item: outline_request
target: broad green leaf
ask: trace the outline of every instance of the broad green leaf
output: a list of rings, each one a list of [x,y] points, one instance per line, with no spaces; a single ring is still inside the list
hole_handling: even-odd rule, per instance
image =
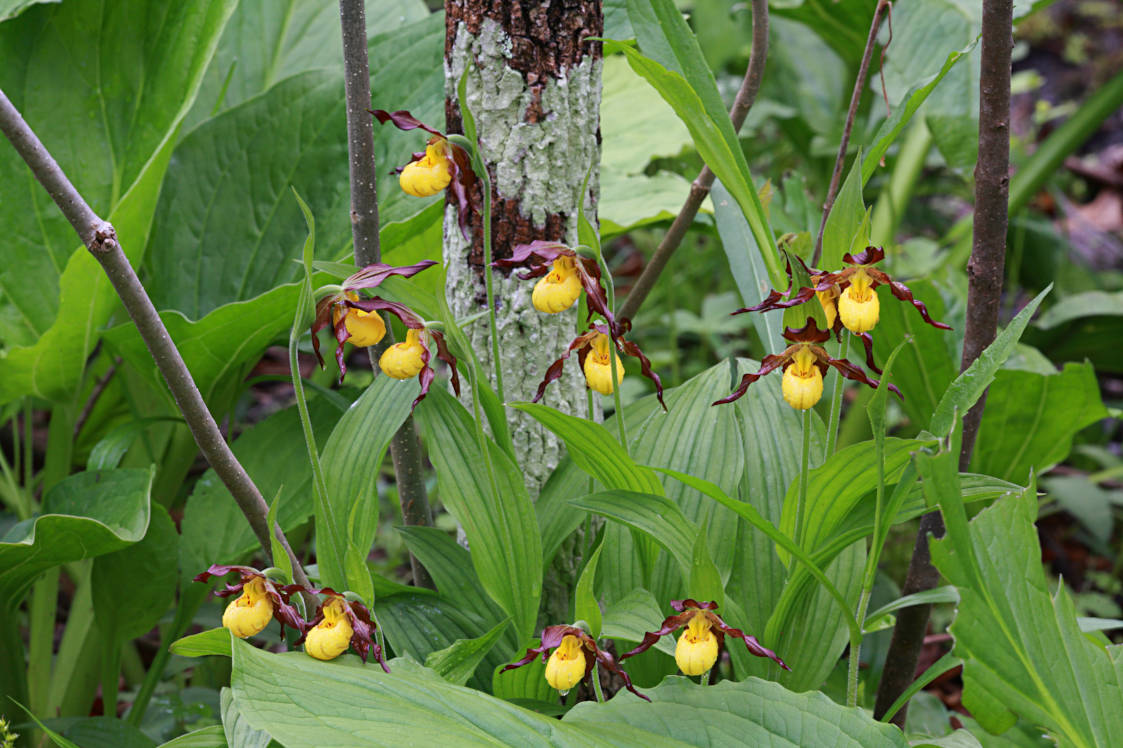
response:
[[[842,258],[845,253],[863,249],[866,243],[859,234],[866,216],[866,211],[862,196],[863,177],[862,170],[862,155],[860,150],[841,188],[832,207],[823,230],[821,268],[833,272],[843,267]]]
[[[646,632],[657,630],[668,613],[663,613],[659,604],[651,593],[644,589],[636,589],[607,608],[604,615],[602,635],[605,637],[637,643],[642,641]],[[674,657],[675,643],[670,637],[661,637],[653,648]]]
[[[1052,288],[1052,284],[1026,305],[966,371],[960,374],[944,392],[932,416],[928,429],[931,433],[939,437],[947,436],[953,430],[956,414],[960,417],[973,406],[993,380],[997,372],[1013,351],[1034,312]]]
[[[986,707],[993,702],[1041,727],[1060,744],[1073,747],[1123,744],[1123,673],[1103,646],[1092,642],[1080,631],[1071,597],[1064,584],[1052,596],[1040,560],[1040,550],[1034,523],[1037,513],[1036,491],[1032,485],[1021,494],[1005,497],[979,514],[969,525],[948,523],[949,537],[931,543],[933,563],[959,590],[961,597],[957,617],[950,630],[955,638],[955,653],[964,658],[964,703],[984,727],[1000,730],[1010,726],[1006,711],[994,712]],[[955,482],[940,482],[941,502],[954,500]],[[951,537],[952,529],[967,530],[966,536]]]
[[[967,57],[974,46],[973,40],[965,49],[950,53],[942,68],[932,76],[913,85],[903,96],[897,106],[893,107],[891,115],[881,124],[868,150],[862,169],[862,183],[866,183],[876,170],[889,148],[910,121],[912,117],[936,87],[956,64]]]
[[[321,748],[328,745],[401,746],[403,734],[418,745],[441,745],[454,741],[457,746],[596,746],[676,746],[681,744],[624,724],[611,731],[565,724],[471,689],[450,684],[431,671],[400,657],[389,662],[391,674],[384,674],[379,667],[357,667],[350,657],[323,664],[300,653],[278,655],[260,651],[241,641],[235,641],[232,683],[236,706],[252,726],[264,730],[288,748]],[[364,705],[359,714],[355,704]]]
[[[464,685],[506,630],[508,621],[504,620],[479,637],[471,639],[459,639],[445,649],[432,652],[425,659],[426,667],[431,668],[449,682],[458,685]]]
[[[703,601],[714,601],[721,605],[724,601],[724,587],[721,576],[711,556],[706,523],[699,531],[692,550],[692,565],[688,580],[687,590],[691,597]]]
[[[35,6],[0,27],[0,59],[19,62],[0,68],[0,84],[94,211],[113,222],[123,249],[134,264],[142,258],[157,197],[180,124],[193,101],[222,29],[235,5],[231,0],[195,0],[164,6],[133,0],[112,3],[72,0],[67,3]],[[22,176],[5,180],[0,189],[0,221],[7,235],[0,264],[0,336],[9,346],[0,360],[0,403],[26,395],[70,398],[102,326],[117,307],[116,295],[103,271],[10,147],[0,148],[0,173]]]
[[[533,507],[522,476],[514,462],[489,439],[485,440],[488,454],[482,454],[472,418],[462,405],[441,389],[434,388],[416,409],[415,418],[424,435],[429,455],[437,474],[440,500],[464,528],[470,545],[472,561],[482,584],[489,594],[512,618],[520,638],[529,638],[535,622],[542,585],[541,540]]]
[[[182,417],[149,417],[127,421],[114,428],[99,441],[91,451],[86,466],[86,470],[103,470],[117,468],[125,455],[139,436],[155,423],[178,423],[186,425]]]
[[[13,18],[26,9],[38,3],[51,2],[61,2],[61,0],[2,0],[0,3],[0,22]]]
[[[593,479],[575,465],[572,459],[567,454],[559,463],[542,488],[534,505],[542,538],[544,564],[548,565],[552,562],[562,543],[584,520],[585,516],[582,512],[573,510],[568,504],[568,499],[575,495],[589,492]]]
[[[662,494],[662,485],[651,470],[635,463],[628,455],[614,435],[604,426],[584,418],[568,415],[544,405],[532,403],[517,403],[512,406],[529,414],[564,441],[571,457],[577,465],[607,488],[658,494]]]
[[[343,63],[338,2],[325,0],[243,0],[231,18],[220,40],[214,59],[208,69],[194,107],[187,120],[190,126],[266,91],[288,77],[316,68],[342,68]],[[366,5],[368,34],[384,33],[427,16],[427,9],[421,0],[370,0]]]
[[[953,352],[954,333],[937,329],[927,324],[913,307],[892,297],[887,286],[882,286],[877,291],[880,303],[880,318],[877,329],[877,343],[874,347],[875,359],[882,369],[892,348],[879,341],[897,341],[911,338],[899,355],[899,361],[893,370],[893,383],[899,387],[905,398],[897,401],[918,430],[928,423],[937,406],[942,395],[959,372]],[[943,321],[946,315],[944,302],[938,290],[931,282],[921,280],[907,283],[915,298],[924,302],[934,320]],[[858,342],[852,339],[852,348],[857,348]]]
[[[44,499],[43,514],[12,526],[0,541],[0,599],[7,615],[14,615],[14,610],[39,574],[62,564],[96,557],[122,549],[141,540],[149,527],[150,493],[153,474],[150,470],[118,469],[103,471],[87,471],[72,475],[51,488]]]
[[[213,655],[230,656],[231,652],[230,642],[231,638],[230,632],[225,628],[221,627],[182,637],[170,645],[170,651],[174,654],[185,657],[196,657]]]
[[[412,404],[420,390],[416,380],[405,381],[379,375],[345,414],[339,420],[323,448],[321,459],[331,512],[317,513],[317,530],[322,533],[321,539],[334,538],[343,545],[333,548],[323,541],[317,544],[318,558],[322,582],[328,586],[350,588],[349,577],[344,571],[344,555],[349,547],[355,547],[364,560],[372,544],[377,528],[379,503],[376,483],[390,440],[409,416]],[[355,516],[355,527],[351,526],[351,517]]]
[[[879,608],[868,615],[864,625],[867,630],[875,630],[877,620],[882,617],[904,608],[924,604],[949,603],[958,603],[960,599],[958,592],[954,586],[947,585],[904,596],[890,603]]]
[[[802,546],[810,552],[816,551],[829,542],[836,531],[865,496],[877,486],[878,474],[874,443],[870,441],[852,445],[832,455],[820,468],[811,469],[803,511]],[[894,483],[910,459],[911,453],[933,443],[929,440],[886,438],[885,443],[885,474],[887,483]],[[789,487],[785,500],[780,529],[791,537],[795,537],[795,510],[799,489],[798,480]],[[781,553],[781,558],[788,559],[787,553]]]
[[[513,703],[524,701],[532,701],[540,703],[557,703],[557,692],[545,681],[545,664],[539,656],[528,664],[511,670],[503,670],[508,663],[495,667],[492,677],[492,693],[497,697]],[[536,638],[527,641],[517,649],[516,655],[520,657],[526,649],[539,647],[540,639]]]
[[[1117,346],[1105,345],[1104,341],[1117,339],[1123,332],[1123,293],[1111,293],[1100,291],[1090,291],[1067,296],[1043,313],[1033,327],[1026,331],[1025,339],[1046,353],[1053,361],[1077,361],[1090,360],[1098,371],[1123,372],[1123,351]]]
[[[656,688],[644,690],[653,703],[649,704],[623,691],[607,704],[580,703],[561,720],[563,725],[598,725],[608,733],[617,730],[623,723],[696,746],[742,745],[767,746],[828,746],[860,748],[903,747],[909,744],[896,726],[876,722],[866,710],[841,707],[821,693],[793,693],[777,683],[751,678],[740,682],[724,681],[712,686],[701,686],[681,676],[672,676]]]
[[[585,621],[589,627],[589,633],[595,640],[601,636],[602,626],[602,613],[594,591],[594,586],[600,554],[603,549],[604,541],[602,535],[602,540],[589,558],[577,582],[574,593],[575,602],[574,607],[576,619]]]
[[[1042,474],[1067,456],[1076,432],[1108,415],[1100,397],[1098,383],[1091,364],[1065,364],[1062,371],[1044,375],[1025,371],[999,370],[989,390],[977,441],[971,462],[971,470],[1016,482],[1025,482],[1031,474]]]
[[[608,491],[571,499],[570,504],[576,508],[595,513],[624,524],[649,536],[670,553],[679,564],[685,578],[689,578],[693,563],[693,549],[697,530],[672,500],[660,495],[627,491]]]
[[[772,285],[748,224],[732,196],[720,181],[715,180],[710,192],[714,207],[714,217],[720,239],[735,283],[744,305],[749,306],[757,304],[768,295]],[[761,358],[769,353],[782,350],[786,347],[781,337],[783,311],[750,314],[750,320],[765,349],[759,353]]]
[[[107,716],[99,716],[78,719],[68,723],[62,731],[62,736],[70,745],[85,748],[155,748],[155,741],[125,720]],[[66,745],[66,743],[55,743],[59,745]]]
[[[177,584],[179,535],[174,523],[163,506],[157,504],[151,508],[150,521],[144,538],[127,548],[96,558],[93,563],[91,578],[94,611],[102,639],[109,641],[114,648],[129,640],[143,635],[155,626],[174,602]]]
[[[448,533],[432,527],[406,526],[396,528],[403,538],[411,553],[420,560],[433,579],[441,596],[452,603],[462,611],[472,614],[488,624],[498,622],[504,617],[501,610],[485,592],[473,567],[470,553],[455,541]]]
[[[835,50],[849,67],[856,69],[862,56],[877,0],[856,0],[839,5],[828,0],[803,0],[795,3],[784,3],[772,9],[771,13],[782,18],[794,20],[811,29]]]
[[[602,74],[603,87],[600,109],[602,139],[600,177],[601,199],[596,208],[602,234],[608,236],[657,220],[669,220],[677,214],[689,191],[688,181],[674,172],[660,171],[647,175],[646,168],[654,158],[676,156],[691,143],[689,133],[670,108],[648,87],[639,82],[625,60],[616,55],[605,58]],[[645,137],[636,137],[642,131]]]
[[[178,311],[164,311],[160,316],[169,334],[179,350],[208,406],[217,413],[225,413],[244,386],[245,378],[267,347],[291,327],[291,317],[299,292],[298,285],[288,284],[270,290],[255,298],[218,307],[198,321],[192,321]],[[135,325],[130,322],[111,328],[103,334],[112,349],[148,380],[157,391],[169,397],[164,381]]]
[[[320,254],[326,256],[340,253],[350,237],[347,155],[342,79],[329,71],[312,71],[294,77],[197,127],[178,145],[154,219],[147,252],[148,290],[158,308],[176,310],[195,321],[228,303],[244,301],[272,291],[278,284],[294,281],[302,270],[291,261],[307,234],[307,226],[291,190],[295,187],[316,215]],[[292,312],[261,317],[274,325],[290,322]],[[288,289],[288,309],[295,307],[296,287]],[[274,335],[287,328],[275,327]]]
[[[291,407],[272,415],[243,432],[232,444],[233,452],[264,495],[271,498],[280,495],[278,517],[282,530],[289,531],[307,520],[313,513],[311,493],[312,475],[296,409]],[[238,563],[260,546],[257,539],[229,492],[212,469],[208,469],[196,483],[185,509],[181,525],[180,560],[182,577],[185,582],[214,563]],[[321,445],[340,415],[334,405],[318,397],[309,403],[313,428]]]
[[[220,693],[220,707],[224,737],[230,748],[267,748],[272,739],[263,731],[252,729],[235,706],[232,691],[228,687],[222,689]]]
[[[160,745],[159,748],[228,748],[228,743],[221,725],[214,725],[189,732]]]
[[[605,51],[622,51],[635,72],[645,78],[663,97],[687,127],[699,153],[737,201],[750,225],[774,286],[779,287],[784,280],[773,236],[727,110],[696,40],[675,4],[670,0],[655,0],[649,3],[628,0],[629,17],[643,54],[632,48],[613,42],[606,42]]]

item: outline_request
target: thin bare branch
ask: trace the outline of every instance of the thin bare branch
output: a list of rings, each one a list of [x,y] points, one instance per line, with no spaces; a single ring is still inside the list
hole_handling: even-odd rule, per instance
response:
[[[230,492],[249,523],[263,549],[271,549],[270,532],[267,523],[268,507],[261,494],[223,438],[178,350],[118,242],[114,226],[99,217],[79,194],[62,170],[4,93],[0,90],[0,127],[70,223],[88,249],[102,266],[128,312],[165,380],[200,450]],[[309,585],[305,573],[279,526],[274,525],[273,532],[293,563],[294,582]]]
[[[822,255],[823,232],[840,185],[842,172],[857,111],[865,85],[872,56],[882,18],[891,4],[890,0],[880,0],[876,8],[852,94],[841,140],[824,206],[811,265],[816,267]]]
[[[1010,84],[1012,43],[1012,0],[983,0],[979,129],[979,146],[975,174],[975,205],[973,247],[967,269],[969,282],[966,327],[960,371],[966,370],[995,338],[1003,283],[1008,221]],[[875,715],[880,717],[913,680],[931,606],[916,606],[900,611],[877,695]],[[943,517],[936,511],[922,517],[902,596],[933,588],[939,583],[939,573],[930,563],[928,533],[940,538],[944,533]],[[968,469],[986,398],[986,393],[964,417],[959,469]],[[907,715],[907,704],[892,720],[902,727]]]
[[[364,0],[339,0],[343,44],[351,197],[351,215],[355,265],[361,267],[381,260],[372,118],[368,111],[371,105],[369,61],[368,57]],[[421,448],[411,415],[394,435],[389,446],[395,470],[404,522],[408,525],[432,525],[432,517],[425,487]],[[411,554],[410,561],[415,585],[432,589],[434,584],[430,575],[417,558]],[[369,348],[368,352],[374,372],[379,372],[377,362],[381,348]]]
[[[712,187],[715,174],[705,165],[692,184],[687,199],[658,246],[654,254],[618,311],[617,316],[623,318],[633,318],[650,292],[691,225],[702,203]],[[752,32],[752,47],[747,70],[730,112],[735,131],[739,131],[756,97],[760,87],[768,52],[768,0],[752,0],[753,25]]]

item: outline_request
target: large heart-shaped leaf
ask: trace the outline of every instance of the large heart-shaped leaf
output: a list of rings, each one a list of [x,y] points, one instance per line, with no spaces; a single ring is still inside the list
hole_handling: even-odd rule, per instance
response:
[[[152,474],[149,470],[117,469],[77,473],[56,484],[44,498],[43,514],[15,525],[0,542],[0,599],[9,612],[17,606],[34,580],[40,573],[61,564],[91,558],[121,549],[144,538],[149,522],[149,505]]]
[[[0,27],[0,84],[94,210],[113,221],[124,249],[134,264],[142,257],[156,201],[180,124],[195,96],[218,39],[235,3],[231,0],[192,0],[159,6],[139,0],[106,3],[90,0],[74,0],[62,4],[35,6]],[[7,231],[0,262],[0,336],[11,345],[0,362],[0,403],[29,393],[47,397],[71,397],[99,331],[117,305],[115,293],[97,261],[80,245],[72,230],[10,147],[0,148],[0,173],[23,176],[0,183],[0,222]]]

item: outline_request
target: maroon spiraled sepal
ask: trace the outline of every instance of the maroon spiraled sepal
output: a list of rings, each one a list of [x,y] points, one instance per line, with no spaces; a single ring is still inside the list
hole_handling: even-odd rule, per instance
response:
[[[635,342],[623,340],[620,336],[615,335],[609,325],[596,323],[591,325],[589,330],[576,336],[570,343],[563,354],[548,367],[544,378],[538,387],[532,402],[538,402],[543,396],[548,385],[562,376],[565,362],[573,352],[577,351],[579,364],[583,370],[586,357],[589,355],[593,339],[599,334],[607,336],[614,344],[618,353],[637,358],[641,366],[641,373],[655,385],[658,400],[666,412],[667,408],[663,398],[663,388],[659,376],[653,371],[650,362]]]

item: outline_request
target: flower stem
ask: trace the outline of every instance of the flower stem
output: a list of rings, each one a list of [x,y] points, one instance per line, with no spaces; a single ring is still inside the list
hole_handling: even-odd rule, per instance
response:
[[[828,430],[828,436],[823,457],[824,461],[835,452],[841,414],[841,403],[845,382],[841,373],[836,372],[836,379],[834,391],[832,395],[830,413],[827,426]],[[851,333],[846,331],[840,344],[838,359],[847,358]]]
[[[810,438],[811,427],[810,420],[812,410],[808,409],[803,412],[803,432],[801,466],[799,491],[795,514],[794,539],[797,544],[801,544],[802,532],[802,518],[803,506],[806,500],[809,468]]]
[[[603,703],[606,701],[600,681],[600,676],[599,663],[595,663],[592,672],[592,679],[594,692],[598,703]]]
[[[619,439],[626,455],[628,452],[628,439],[624,419],[619,389],[618,356],[614,342],[609,344],[610,354],[610,365],[612,378],[615,413],[618,429]]]
[[[847,685],[847,707],[857,707],[858,674],[861,645],[861,631],[851,632],[850,640]],[[862,590],[858,605],[856,617],[860,627],[864,624],[865,616],[872,589],[868,586],[864,586]]]
[[[476,155],[478,166],[476,170],[480,176],[483,196],[482,224],[485,283],[488,317],[497,396],[500,402],[505,404],[501,365],[498,329],[493,286],[491,211],[491,183],[486,167],[477,150]]]

